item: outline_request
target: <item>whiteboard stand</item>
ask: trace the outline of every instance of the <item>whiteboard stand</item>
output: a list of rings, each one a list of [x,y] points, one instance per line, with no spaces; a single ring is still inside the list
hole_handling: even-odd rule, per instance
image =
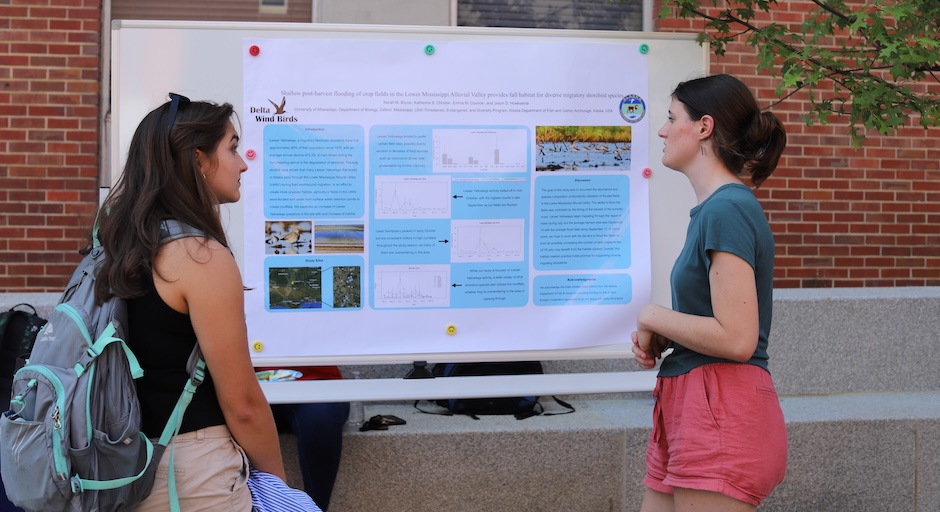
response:
[[[543,374],[535,378],[531,375],[475,376],[422,379],[393,378],[375,379],[325,380],[282,382],[263,382],[261,387],[270,404],[318,402],[373,401],[399,401],[516,396],[541,396],[579,394],[596,394],[652,391],[655,385],[657,370],[642,371],[585,373]]]
[[[405,375],[404,379],[422,379],[435,378],[427,368],[427,361],[413,361],[411,370]]]
[[[366,25],[115,20],[112,25],[112,78],[111,169],[121,169],[131,139],[142,117],[165,100],[168,91],[184,92],[193,98],[211,98],[241,106],[246,116],[251,106],[245,103],[245,41],[319,40],[334,43],[361,41],[375,43],[376,49],[398,46],[397,42],[409,41],[423,48],[429,40],[455,47],[478,43],[482,49],[511,44],[534,48],[533,43],[559,45],[591,44],[606,48],[625,43],[649,51],[647,132],[636,132],[638,139],[648,141],[648,155],[657,155],[663,147],[655,133],[665,120],[672,87],[678,82],[708,73],[709,46],[697,43],[695,34],[643,32]],[[615,393],[653,390],[656,371],[607,372],[444,378],[407,378],[263,383],[262,388],[271,403],[414,400],[448,398]],[[669,277],[671,263],[681,250],[689,210],[696,201],[685,176],[668,170],[655,157],[637,164],[637,170],[649,166],[649,231],[658,235],[650,239],[652,303],[670,304]],[[373,354],[338,354],[334,356],[281,355],[276,357],[252,357],[255,366],[307,365],[412,364],[416,361],[580,360],[631,357],[628,344],[567,349],[443,352],[437,349]],[[244,248],[244,208],[241,201],[221,209],[232,248]],[[244,274],[243,251],[234,251]],[[415,52],[415,57],[427,63],[427,54]],[[617,63],[598,62],[598,68]],[[114,172],[112,182],[120,177]]]

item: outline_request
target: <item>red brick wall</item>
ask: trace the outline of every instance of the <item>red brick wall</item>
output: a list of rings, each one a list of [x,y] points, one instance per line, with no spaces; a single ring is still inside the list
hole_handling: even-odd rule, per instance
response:
[[[100,0],[0,0],[0,261],[0,292],[60,291],[78,258],[97,201],[98,145],[98,107],[101,72],[100,45]],[[801,120],[806,104],[797,97],[773,109],[786,123],[791,143],[778,170],[758,192],[776,235],[778,248],[775,287],[940,286],[940,129],[923,130],[912,123],[894,137],[870,136],[861,150],[851,150],[846,126],[838,120],[826,127],[805,127]],[[735,73],[753,87],[763,105],[774,102],[774,79],[756,75],[753,52],[746,45],[736,44],[721,58],[712,56],[712,71]],[[799,22],[810,1],[793,0],[779,3],[774,19],[779,22]],[[656,20],[658,31],[699,32],[702,25],[685,20]]]
[[[757,192],[766,211],[777,241],[775,288],[940,286],[940,128],[925,130],[912,121],[896,135],[887,137],[869,134],[861,150],[852,150],[846,123],[837,117],[827,126],[806,127],[801,118],[808,109],[806,96],[795,96],[772,109],[786,124],[789,143],[783,160],[775,173]],[[748,45],[735,43],[723,57],[711,56],[711,73],[734,73],[753,88],[762,106],[768,106],[777,99],[775,92],[776,80],[767,74],[757,75],[755,53]],[[778,3],[771,18],[774,22],[799,24],[812,3],[804,0],[791,0]],[[701,32],[704,24],[670,17],[656,20],[657,31]],[[657,1],[654,13],[658,13],[663,2]]]
[[[0,292],[61,291],[74,267],[97,201],[99,84],[101,76],[100,43],[100,0],[0,0]]]

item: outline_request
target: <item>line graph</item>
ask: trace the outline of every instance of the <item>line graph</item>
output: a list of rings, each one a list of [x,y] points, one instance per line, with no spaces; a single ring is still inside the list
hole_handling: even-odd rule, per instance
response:
[[[451,212],[450,189],[450,178],[445,176],[411,177],[399,176],[375,176],[375,218],[380,219],[411,218],[445,218],[450,216]]]
[[[452,222],[452,236],[451,257],[453,262],[514,261],[524,261],[525,224],[523,219],[504,219],[502,220],[456,220]]]
[[[410,266],[406,265],[376,265],[374,271],[374,302],[376,308],[429,307],[449,307],[450,279],[449,266],[443,265]]]

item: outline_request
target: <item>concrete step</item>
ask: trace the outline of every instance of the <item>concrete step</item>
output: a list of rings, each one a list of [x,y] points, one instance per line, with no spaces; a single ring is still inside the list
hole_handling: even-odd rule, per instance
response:
[[[652,399],[571,401],[577,413],[557,416],[539,416],[520,421],[508,416],[482,416],[477,420],[463,416],[439,416],[417,412],[411,404],[375,403],[366,406],[366,415],[395,414],[409,423],[383,431],[347,431],[344,438],[344,454],[330,512],[358,512],[366,510],[405,512],[636,511],[642,499],[645,449],[651,427]],[[851,394],[824,396],[784,397],[781,402],[789,428],[788,477],[760,509],[764,512],[879,512],[940,510],[940,391],[891,394]],[[292,485],[301,487],[292,436],[281,437]]]

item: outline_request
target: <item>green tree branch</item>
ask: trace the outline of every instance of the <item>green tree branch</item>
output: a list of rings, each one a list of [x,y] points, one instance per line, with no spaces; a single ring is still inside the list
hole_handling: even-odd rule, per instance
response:
[[[779,79],[776,89],[778,104],[805,90],[810,106],[804,118],[807,124],[827,124],[832,116],[846,118],[853,145],[857,148],[863,144],[866,130],[875,130],[888,136],[907,124],[912,114],[916,114],[918,123],[925,128],[940,126],[940,76],[940,2],[933,0],[870,0],[849,5],[843,0],[810,0],[815,7],[809,11],[801,24],[785,24],[766,21],[778,6],[777,0],[727,0],[719,9],[717,0],[712,0],[703,9],[701,0],[665,0],[660,16],[704,20],[705,31],[698,39],[703,44],[707,42],[716,56],[724,56],[730,43],[741,41],[754,48],[758,58],[757,72],[765,71]]]

